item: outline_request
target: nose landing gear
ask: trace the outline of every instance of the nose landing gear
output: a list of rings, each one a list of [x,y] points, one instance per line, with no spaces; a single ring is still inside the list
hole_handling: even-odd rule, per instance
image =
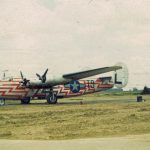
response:
[[[29,104],[30,102],[30,97],[26,97],[26,98],[21,99],[21,104]]]
[[[0,99],[0,106],[6,105],[5,104],[5,99]]]

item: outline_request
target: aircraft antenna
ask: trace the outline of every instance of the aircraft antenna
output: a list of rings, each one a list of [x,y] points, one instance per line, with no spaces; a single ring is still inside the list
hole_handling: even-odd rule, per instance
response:
[[[8,72],[8,70],[3,70],[3,80],[7,79],[6,78],[6,72]]]

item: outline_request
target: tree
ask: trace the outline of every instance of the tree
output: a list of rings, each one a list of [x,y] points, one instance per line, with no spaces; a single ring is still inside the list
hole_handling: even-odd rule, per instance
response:
[[[150,94],[150,89],[146,86],[145,86],[141,94]]]

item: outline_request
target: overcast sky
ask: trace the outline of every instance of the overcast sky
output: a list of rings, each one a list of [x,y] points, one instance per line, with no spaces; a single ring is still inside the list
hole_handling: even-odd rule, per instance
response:
[[[109,66],[113,65],[118,62],[124,62],[128,67],[130,76],[129,81],[128,88],[134,87],[136,86],[141,88],[145,85],[150,85],[150,0],[125,0],[127,1],[119,0],[0,0],[0,70],[9,69],[13,75],[19,75],[19,71],[22,70],[26,76],[34,76],[36,72],[41,73],[47,68],[49,68],[49,74],[66,73],[72,72],[88,68],[93,68]]]

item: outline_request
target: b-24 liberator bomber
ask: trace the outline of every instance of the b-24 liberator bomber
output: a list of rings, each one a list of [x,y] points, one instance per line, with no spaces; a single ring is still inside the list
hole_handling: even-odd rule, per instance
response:
[[[59,77],[57,77],[53,79],[48,79],[47,75],[48,69],[46,69],[46,70],[42,76],[36,73],[36,77],[37,76],[39,80],[37,81],[33,81],[29,79],[25,78],[22,72],[20,72],[21,77],[19,78],[9,78],[0,80],[0,105],[4,105],[5,104],[5,100],[21,100],[22,105],[23,104],[29,104],[32,99],[46,99],[49,104],[56,104],[58,99],[61,98],[65,98],[84,95],[87,94],[103,91],[113,88],[115,86],[119,88],[122,88],[126,86],[128,81],[128,72],[127,68],[124,64],[120,63],[117,63],[119,64],[113,66],[94,69],[83,71],[68,74],[64,74]],[[106,73],[108,72],[114,72],[114,76],[109,76],[94,78],[93,80],[93,76],[97,76],[97,75]]]

